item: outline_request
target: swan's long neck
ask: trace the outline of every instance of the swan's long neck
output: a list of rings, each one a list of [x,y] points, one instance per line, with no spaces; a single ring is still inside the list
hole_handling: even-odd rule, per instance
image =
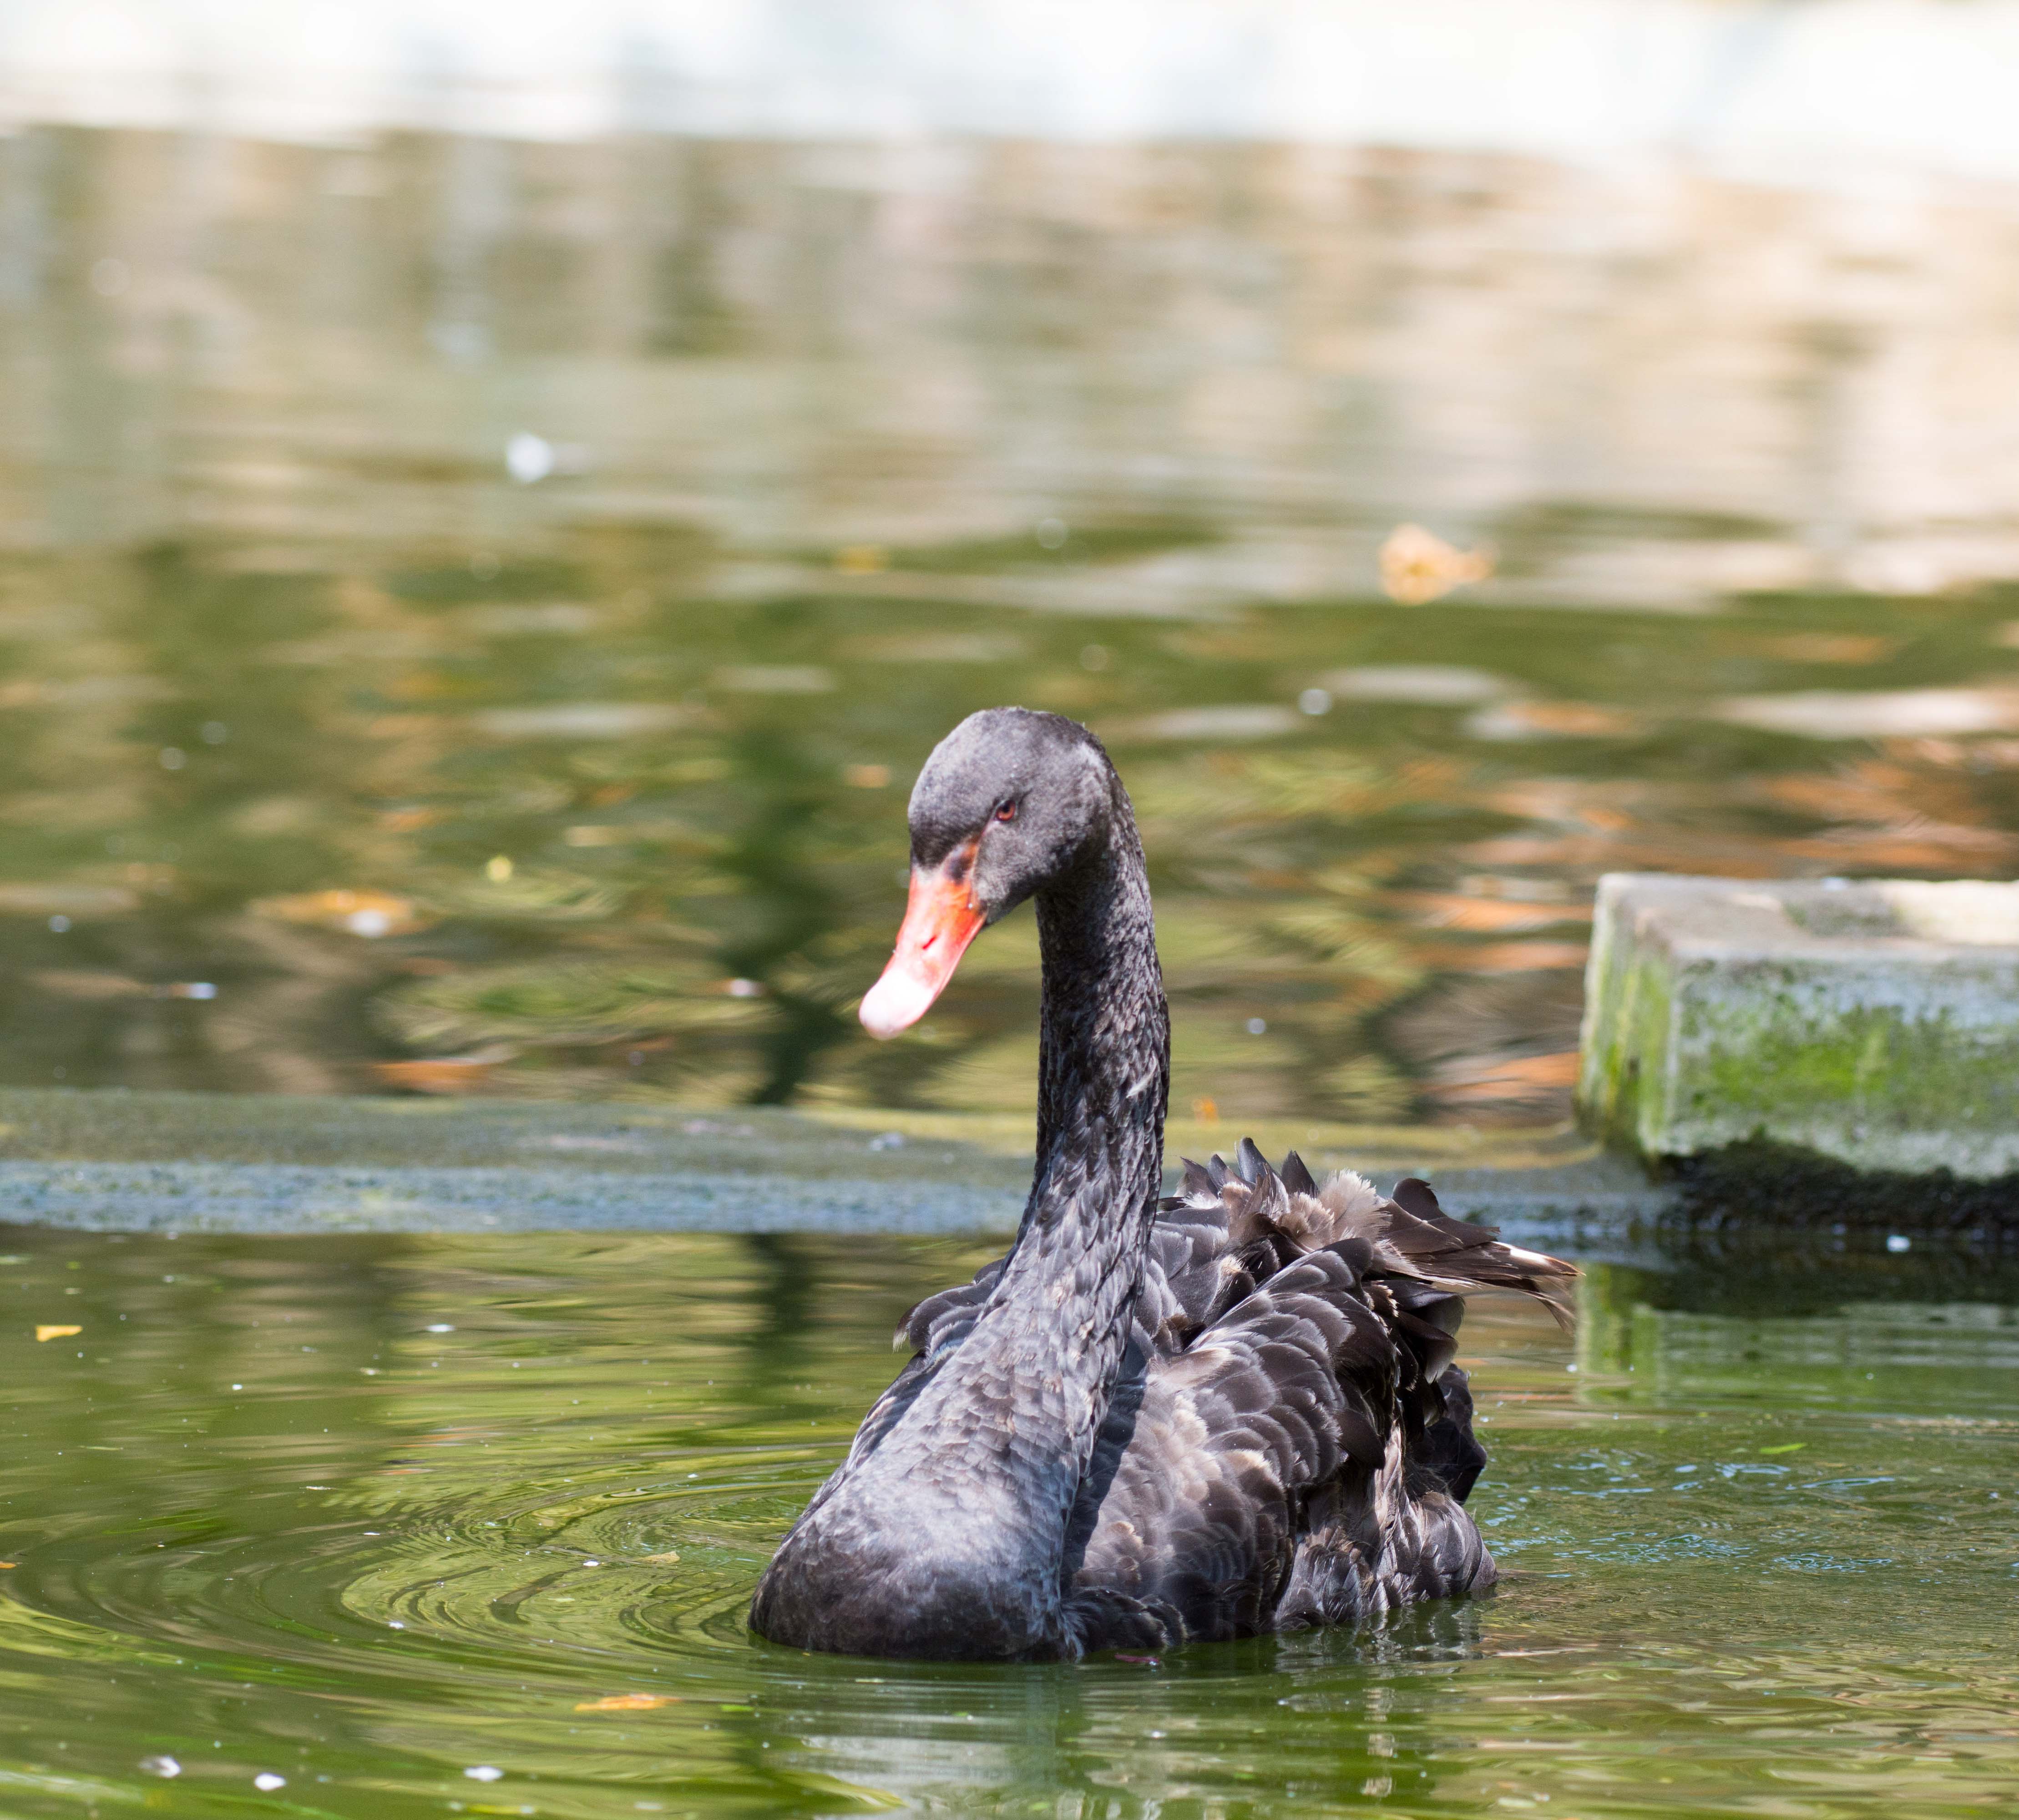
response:
[[[1143,854],[1125,797],[1121,797],[1105,843],[1081,870],[1035,900],[1043,966],[1036,1162],[1032,1189],[999,1302],[1017,1288],[1060,1275],[1073,1285],[1047,1325],[1104,1333],[1117,1325],[1104,1285],[1125,1301],[1134,1293],[1158,1194],[1169,1078],[1169,1028]]]
[[[1036,898],[1043,968],[1037,1155],[1033,1185],[1015,1244],[988,1307],[915,1411],[951,1455],[947,1477],[977,1517],[1002,1525],[1003,1558],[1023,1582],[1013,1595],[1026,1621],[1055,1622],[1064,1535],[1126,1348],[1159,1190],[1169,1078],[1169,1028],[1142,850],[1128,803],[1117,784],[1117,809],[1103,843],[1073,875]]]
[[[1121,1367],[1154,1216],[1168,1084],[1168,1028],[1142,854],[1125,796],[1115,784],[1115,810],[1094,850],[1037,899],[1044,980],[1037,1169],[1017,1238],[989,1301],[963,1341],[926,1376],[910,1405],[870,1450],[852,1456],[810,1507],[759,1587],[755,1615],[765,1635],[802,1646],[900,1656],[1044,1655],[1063,1648],[1061,1579],[1065,1532]]]

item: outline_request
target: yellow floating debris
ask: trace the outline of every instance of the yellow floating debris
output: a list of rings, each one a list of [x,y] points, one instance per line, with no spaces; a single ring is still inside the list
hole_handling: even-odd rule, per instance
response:
[[[44,1343],[53,1340],[76,1336],[82,1332],[82,1326],[75,1325],[38,1325],[34,1330],[37,1343]]]
[[[680,1697],[640,1693],[630,1693],[606,1697],[577,1704],[574,1709],[578,1713],[633,1711],[651,1709],[672,1704],[683,1703]]]
[[[406,1091],[433,1096],[455,1096],[482,1092],[499,1064],[511,1060],[517,1052],[508,1046],[495,1045],[462,1056],[375,1063],[370,1065],[373,1076],[386,1086]]]
[[[279,920],[335,929],[368,938],[404,934],[426,926],[426,921],[410,899],[375,890],[331,889],[322,891],[259,900],[251,907],[256,914]]]
[[[1400,604],[1415,605],[1435,600],[1459,586],[1486,579],[1494,572],[1495,555],[1489,547],[1463,552],[1419,524],[1406,523],[1398,525],[1384,542],[1379,553],[1380,580],[1384,592]]]

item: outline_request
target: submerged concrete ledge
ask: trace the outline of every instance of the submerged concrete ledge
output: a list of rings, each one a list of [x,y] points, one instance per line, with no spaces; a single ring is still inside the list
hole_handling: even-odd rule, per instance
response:
[[[817,1232],[904,1235],[1000,1232],[1015,1229],[1022,1196],[950,1182],[797,1180],[774,1176],[663,1175],[514,1168],[348,1167],[177,1162],[0,1162],[0,1221],[116,1231],[449,1232],[604,1230],[749,1233]]]
[[[1028,1124],[1020,1118],[929,1113],[683,1109],[654,1103],[605,1104],[223,1096],[97,1090],[0,1090],[0,1223],[103,1231],[323,1234],[364,1231],[478,1233],[556,1230],[995,1235],[1013,1231],[1029,1177]],[[1673,1192],[1563,1130],[1499,1133],[1263,1122],[1252,1133],[1273,1155],[1295,1145],[1315,1167],[1357,1166],[1385,1187],[1406,1173],[1431,1179],[1448,1210],[1524,1234],[1600,1237],[1658,1217],[1673,1204]],[[1171,1131],[1172,1155],[1232,1149],[1242,1130],[1180,1122]]]

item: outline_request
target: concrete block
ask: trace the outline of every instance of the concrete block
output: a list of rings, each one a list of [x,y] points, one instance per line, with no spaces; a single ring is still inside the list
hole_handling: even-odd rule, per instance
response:
[[[1803,1147],[1866,1169],[1990,1178],[2019,1171],[2019,886],[2004,883],[1825,880],[1776,883],[1619,873],[1601,879],[1588,972],[1578,1104],[1586,1126],[1651,1158],[1692,1155],[1755,1137]]]

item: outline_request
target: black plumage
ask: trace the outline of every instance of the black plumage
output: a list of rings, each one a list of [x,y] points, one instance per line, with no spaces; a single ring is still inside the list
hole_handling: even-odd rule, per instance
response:
[[[970,718],[933,753],[912,797],[914,905],[886,981],[912,952],[932,982],[901,981],[897,1027],[921,1013],[950,972],[916,906],[981,924],[1034,897],[1045,963],[1037,1172],[1017,1238],[1006,1257],[918,1305],[898,1335],[912,1354],[777,1554],[752,1601],[752,1626],[777,1641],[845,1652],[923,1658],[1049,1657],[1362,1620],[1412,1600],[1473,1591],[1492,1583],[1495,1568],[1463,1503],[1484,1463],[1455,1343],[1468,1289],[1510,1289],[1561,1308],[1568,1264],[1502,1244],[1488,1230],[1443,1215],[1427,1184],[1409,1179],[1386,1197],[1350,1172],[1319,1184],[1294,1152],[1274,1169],[1245,1140],[1234,1162],[1187,1163],[1179,1195],[1158,1201],[1169,1036],[1141,851],[1126,793],[1093,736],[1058,717],[1002,709]]]

